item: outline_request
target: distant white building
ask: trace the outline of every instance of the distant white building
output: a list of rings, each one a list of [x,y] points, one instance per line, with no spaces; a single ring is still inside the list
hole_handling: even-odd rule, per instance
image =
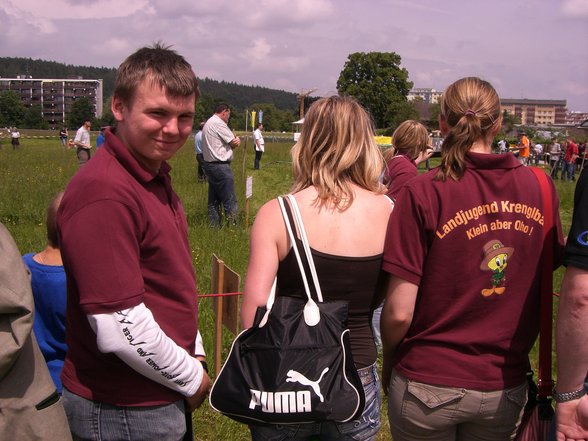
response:
[[[577,126],[588,120],[588,112],[573,111],[569,111],[566,115],[566,123],[573,126]]]
[[[533,126],[549,126],[556,125],[561,126],[566,125],[567,104],[566,100],[552,100],[530,99],[515,99],[501,98],[501,112],[505,111],[515,116],[520,119],[521,124]]]
[[[79,78],[57,79],[37,79],[24,75],[14,78],[0,78],[0,93],[6,91],[14,91],[19,94],[22,102],[25,106],[40,105],[42,112],[43,118],[53,129],[63,125],[66,114],[70,112],[74,102],[81,97],[87,97],[94,107],[94,116],[101,117],[103,109],[103,79],[83,79]]]
[[[431,104],[438,103],[441,96],[443,92],[430,88],[414,88],[408,93],[407,97],[408,101],[414,101],[417,97],[421,99],[425,102]]]

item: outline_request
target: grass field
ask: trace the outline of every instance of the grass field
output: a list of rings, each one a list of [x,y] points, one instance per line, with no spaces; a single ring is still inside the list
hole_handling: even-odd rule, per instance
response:
[[[253,196],[250,200],[249,226],[253,221],[255,214],[264,202],[280,194],[287,193],[291,183],[291,166],[289,154],[292,142],[271,142],[271,135],[266,135],[266,151],[262,160],[261,170],[253,171],[253,146],[251,138],[241,144],[247,146],[245,156],[244,149],[238,149],[233,165],[240,210],[240,226],[211,229],[207,227],[207,185],[198,183],[192,138],[186,145],[171,161],[173,184],[183,203],[187,215],[193,262],[197,275],[199,290],[202,294],[214,292],[210,288],[211,272],[210,265],[212,253],[217,254],[230,267],[244,278],[247,264],[249,240],[248,231],[245,227],[245,176],[253,176]],[[44,220],[46,205],[53,195],[64,188],[78,168],[75,151],[62,151],[59,141],[56,137],[25,138],[21,139],[21,148],[13,152],[8,140],[3,140],[0,150],[0,222],[4,223],[15,239],[22,254],[41,250],[45,245],[45,233]],[[244,426],[217,414],[206,404],[194,414],[195,437],[199,440],[249,440],[249,432]],[[200,300],[200,324],[209,358],[213,359],[214,321],[210,298]],[[571,220],[574,183],[557,181],[556,185],[560,198],[560,210],[564,231],[567,232]],[[390,440],[384,404],[379,440]],[[225,356],[233,337],[226,331],[223,338]],[[563,271],[559,269],[555,276],[554,288],[558,291]],[[531,355],[534,364],[537,358],[535,349]],[[432,159],[434,166],[438,159]]]

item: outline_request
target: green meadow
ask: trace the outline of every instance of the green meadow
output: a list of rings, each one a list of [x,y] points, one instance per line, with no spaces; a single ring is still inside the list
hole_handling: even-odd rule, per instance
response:
[[[200,294],[214,293],[211,287],[211,258],[213,253],[217,255],[244,280],[248,256],[249,241],[246,217],[250,226],[259,207],[267,200],[288,192],[292,179],[289,153],[293,143],[287,134],[266,134],[266,150],[261,163],[261,170],[253,171],[253,144],[250,136],[240,144],[245,147],[237,150],[233,166],[240,211],[239,226],[210,229],[207,224],[207,184],[197,183],[197,170],[192,137],[171,161],[173,185],[182,200],[187,217],[193,263],[197,276]],[[12,234],[22,254],[41,250],[45,245],[45,229],[44,222],[46,206],[54,194],[63,189],[78,169],[77,159],[74,150],[63,151],[57,137],[39,132],[25,132],[19,149],[13,151],[9,139],[0,139],[0,220]],[[200,440],[230,439],[234,441],[251,439],[246,427],[216,413],[206,403],[193,414],[195,439]],[[211,299],[203,297],[200,301],[200,326],[209,359],[209,366],[213,366],[214,319]],[[564,232],[568,231],[572,213],[574,183],[555,181],[560,200],[560,211]],[[245,176],[253,176],[253,195],[249,201],[249,213],[245,213]],[[391,440],[387,425],[386,406],[384,402],[382,414],[382,428],[378,440]],[[233,336],[226,330],[223,336],[223,357],[227,355]],[[555,275],[554,290],[558,292],[563,270],[559,269]],[[535,348],[531,354],[532,362],[536,367],[537,355]],[[434,158],[431,165],[437,164],[438,160]],[[557,299],[553,308],[557,310]]]

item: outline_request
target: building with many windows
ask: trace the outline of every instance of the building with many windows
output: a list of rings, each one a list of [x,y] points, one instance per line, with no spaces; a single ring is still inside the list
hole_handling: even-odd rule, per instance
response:
[[[408,93],[407,97],[408,101],[420,100],[430,104],[438,103],[441,96],[443,92],[430,88],[414,88]]]
[[[566,121],[568,125],[577,126],[581,125],[583,123],[588,120],[588,112],[571,111],[567,113],[566,117]]]
[[[526,126],[546,127],[551,126],[578,126],[588,119],[588,112],[567,111],[567,100],[518,99],[501,98],[501,112],[505,111],[513,115],[519,119],[521,125]],[[421,118],[424,119],[429,119],[429,109],[431,104],[439,103],[443,92],[430,88],[413,88],[407,96],[408,100],[414,102]]]
[[[544,100],[522,99],[501,99],[501,110],[514,115],[519,118],[522,125],[535,126],[543,126],[566,125],[567,104],[566,100]]]
[[[79,78],[59,79],[37,79],[26,76],[19,76],[15,78],[0,78],[0,93],[7,91],[14,91],[18,93],[24,105],[28,107],[39,104],[43,115],[43,119],[54,129],[63,125],[67,113],[71,111],[74,102],[81,97],[87,97],[94,107],[94,116],[98,117],[102,115],[103,105],[103,81],[99,79],[83,79]]]

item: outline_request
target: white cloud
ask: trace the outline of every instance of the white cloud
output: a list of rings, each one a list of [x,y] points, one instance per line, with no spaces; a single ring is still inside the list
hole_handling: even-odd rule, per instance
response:
[[[561,10],[564,16],[579,18],[583,18],[588,17],[588,0],[564,0],[561,6]]]
[[[253,42],[253,46],[242,53],[242,58],[252,63],[265,62],[271,62],[268,58],[272,49],[272,45],[269,44],[265,38],[256,38]]]
[[[7,0],[9,8],[11,6],[37,19],[50,20],[103,18],[126,17],[147,7],[149,0],[95,0],[84,2],[77,4],[67,0],[53,0],[49,1],[31,0]]]
[[[409,79],[413,82],[415,87],[430,87],[435,88],[431,85],[435,84],[439,84],[441,85],[436,87],[442,87],[443,84],[448,83],[448,79],[452,78],[456,79],[455,74],[451,69],[447,68],[440,68],[436,69],[430,69],[416,70],[413,76],[412,74]]]
[[[252,27],[267,27],[272,28],[297,27],[301,25],[308,27],[316,23],[334,19],[337,10],[331,0],[299,0],[295,1],[287,0],[262,0],[246,11],[243,11],[244,15],[242,25]]]
[[[159,40],[171,45],[191,63],[199,76],[295,91],[317,87],[320,95],[335,92],[338,76],[349,53],[377,51],[394,52],[402,57],[401,64],[417,87],[432,87],[440,90],[456,79],[468,75],[488,77],[503,96],[554,99],[568,99],[571,108],[588,110],[585,76],[588,68],[583,42],[588,40],[588,0],[551,0],[539,7],[532,1],[496,0],[491,9],[482,1],[445,0],[442,5],[434,0],[372,0],[368,3],[352,0],[3,0],[0,15],[3,33],[0,42],[0,56],[32,57],[78,65],[117,67],[133,50]],[[520,27],[520,17],[525,17],[525,26]],[[477,12],[482,5],[484,14]]]
[[[21,7],[20,3],[17,5],[13,2],[9,0],[7,4],[4,8],[4,11],[8,17],[6,24],[13,26],[18,23],[17,29],[27,29],[27,25],[32,26],[35,30],[45,34],[49,34],[55,32],[57,29],[53,23],[45,17],[40,17]]]

